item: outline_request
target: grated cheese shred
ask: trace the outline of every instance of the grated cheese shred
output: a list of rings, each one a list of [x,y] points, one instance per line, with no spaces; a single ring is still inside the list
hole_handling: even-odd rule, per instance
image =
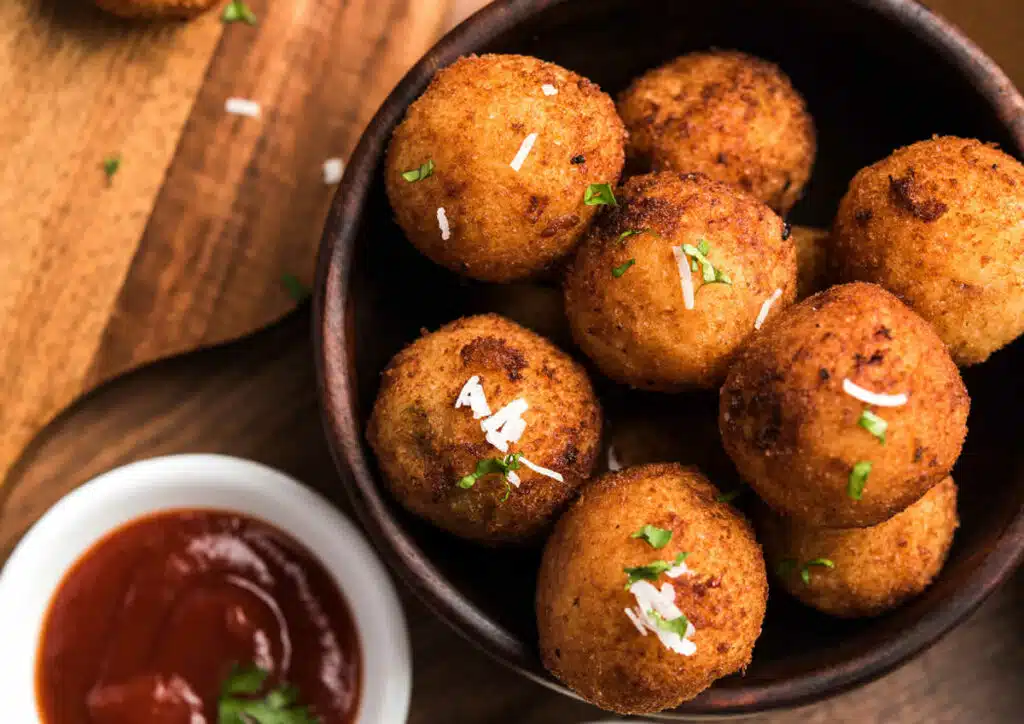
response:
[[[541,88],[545,96],[552,96],[557,95],[558,89],[554,85],[550,84],[543,84]]]
[[[225,111],[231,114],[240,115],[253,118],[258,118],[261,113],[261,108],[259,103],[251,100],[239,98],[228,98],[225,103]]]
[[[673,246],[672,251],[675,258],[681,283],[685,309],[690,310],[694,309],[694,289],[689,259],[680,246]]]
[[[523,141],[516,155],[510,163],[510,167],[517,172],[519,172],[538,137],[538,133],[530,133]]]
[[[446,241],[450,239],[451,233],[449,224],[444,207],[439,207],[437,210],[437,218],[441,234],[441,238]]]
[[[664,620],[673,620],[684,614],[675,604],[675,589],[670,583],[663,583],[659,589],[647,580],[634,581],[629,590],[636,602],[636,606],[624,609],[626,615],[641,634],[646,637],[648,631],[654,633],[665,648],[685,656],[691,656],[696,652],[697,646],[691,639],[696,630],[692,622],[688,621],[684,636],[663,629],[658,626],[652,614],[656,613]]]
[[[759,330],[765,321],[773,304],[782,296],[782,288],[777,288],[763,303],[754,324],[755,330]]]
[[[905,392],[894,395],[873,392],[862,387],[853,382],[848,378],[844,378],[842,386],[844,392],[854,398],[867,404],[883,407],[898,407],[904,405],[908,402],[908,396]]]

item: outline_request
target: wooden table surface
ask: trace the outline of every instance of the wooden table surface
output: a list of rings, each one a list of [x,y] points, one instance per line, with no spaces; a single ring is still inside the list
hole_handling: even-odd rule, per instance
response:
[[[0,562],[4,561],[20,535],[56,499],[90,477],[119,464],[160,454],[183,452],[216,452],[248,457],[282,469],[318,488],[347,510],[321,431],[313,376],[308,305],[262,333],[230,345],[155,364],[114,381],[86,397],[52,423],[28,448],[0,493]],[[812,724],[838,722],[913,724],[949,723],[992,724],[1024,721],[1024,575],[1020,572],[965,623],[923,655],[879,681],[829,701],[802,710],[757,717],[749,721]],[[418,602],[403,592],[415,652],[411,724],[546,724],[581,722],[605,718],[596,710],[553,693],[504,669],[455,635]],[[958,22],[1006,68],[1019,84],[1024,84],[1024,4],[1019,0],[931,0],[930,4]],[[455,0],[455,18],[481,4],[477,0]]]

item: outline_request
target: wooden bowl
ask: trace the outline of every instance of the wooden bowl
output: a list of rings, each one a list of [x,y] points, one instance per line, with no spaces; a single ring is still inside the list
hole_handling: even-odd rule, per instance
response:
[[[389,564],[439,616],[494,657],[545,685],[565,691],[542,667],[538,657],[533,601],[538,552],[488,550],[453,538],[408,515],[388,496],[363,433],[381,373],[390,357],[420,333],[466,314],[492,309],[537,307],[526,319],[580,356],[559,334],[565,328],[542,311],[550,301],[559,314],[556,290],[495,287],[458,278],[418,255],[395,224],[384,191],[383,162],[386,143],[409,104],[423,92],[435,71],[468,52],[512,52],[534,55],[582,73],[613,94],[646,69],[686,52],[709,47],[736,48],[779,62],[808,101],[819,132],[818,162],[806,195],[791,215],[793,223],[827,226],[853,173],[901,146],[942,132],[994,141],[1019,158],[1024,150],[1024,101],[1002,72],[954,27],[911,0],[729,0],[683,2],[676,0],[500,0],[470,18],[440,41],[396,87],[368,127],[352,157],[330,214],[321,246],[315,303],[318,372],[327,432],[342,479],[369,534]],[[954,474],[961,488],[961,523],[947,567],[927,593],[882,618],[842,622],[803,608],[779,592],[772,595],[763,634],[746,675],[726,678],[667,718],[735,715],[806,704],[876,678],[922,650],[966,617],[1016,567],[1024,552],[1024,384],[1024,344],[1019,342],[963,373],[973,399],[967,444]],[[611,419],[625,409],[645,406],[653,399],[594,378]],[[714,394],[687,400],[713,425]]]

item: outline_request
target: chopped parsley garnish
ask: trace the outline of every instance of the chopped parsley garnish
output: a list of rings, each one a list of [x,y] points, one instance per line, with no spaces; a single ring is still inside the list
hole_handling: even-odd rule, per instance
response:
[[[720,283],[728,285],[732,284],[731,280],[726,273],[714,266],[707,257],[710,252],[710,247],[706,239],[701,239],[696,247],[687,243],[681,246],[683,253],[690,257],[691,270],[695,272],[700,271],[703,285],[709,284]]]
[[[632,258],[621,265],[613,268],[612,273],[613,277],[619,278],[632,266],[636,263],[636,259]]]
[[[853,467],[849,475],[848,481],[847,492],[849,497],[854,500],[860,500],[867,482],[872,466],[871,461],[859,461]]]
[[[799,567],[800,577],[805,585],[809,585],[811,580],[810,567],[815,566],[824,567],[832,569],[836,566],[832,560],[825,558],[816,558],[808,561]],[[798,561],[793,558],[787,558],[780,561],[777,566],[776,571],[778,576],[784,578],[789,576],[798,568]]]
[[[462,489],[472,488],[479,479],[488,475],[495,474],[501,474],[508,484],[507,476],[510,471],[520,469],[520,459],[523,453],[513,453],[501,458],[486,458],[478,461],[474,472],[462,477],[457,484]],[[504,499],[507,499],[511,486],[509,485]]]
[[[584,203],[591,206],[598,205],[609,205],[616,206],[617,202],[610,184],[606,183],[600,184],[591,184],[587,187],[584,198]]]
[[[106,177],[108,183],[110,183],[115,175],[118,171],[121,165],[121,156],[116,154],[105,158],[102,163],[102,169]]]
[[[648,229],[630,229],[622,232],[617,238],[616,243],[623,243],[625,239],[633,235],[644,233],[648,231]]]
[[[884,445],[886,441],[886,431],[889,424],[885,420],[870,410],[865,409],[861,414],[857,424],[872,434]]]
[[[241,0],[231,0],[225,8],[222,14],[222,21],[225,23],[244,22],[250,25],[256,25],[257,21],[255,13]]]
[[[435,166],[431,158],[428,161],[417,168],[402,173],[402,178],[408,182],[412,183],[420,181],[429,177],[433,174]]]
[[[725,503],[730,503],[743,493],[743,487],[739,487],[729,491],[718,494],[715,498],[716,502]]]
[[[281,279],[282,284],[290,296],[298,303],[305,301],[310,296],[311,292],[309,288],[304,285],[297,277],[289,273],[283,273]]]
[[[312,715],[307,707],[298,705],[299,692],[296,687],[285,684],[269,691],[262,698],[258,698],[265,685],[270,672],[254,665],[242,668],[235,665],[223,685],[218,703],[218,724],[319,724],[320,720]]]
[[[640,580],[656,581],[660,574],[682,563],[690,553],[682,552],[677,555],[674,562],[663,560],[657,560],[643,566],[633,567],[627,567],[623,569],[628,577],[626,587],[627,591],[631,585]]]
[[[656,611],[652,609],[647,612],[649,617],[652,619],[657,627],[662,630],[677,634],[681,637],[685,637],[689,625],[688,620],[685,615],[681,615],[672,619],[665,619]]]
[[[654,526],[650,524],[646,524],[638,530],[630,535],[631,538],[644,540],[656,549],[661,549],[669,542],[672,536],[672,531]]]
[[[585,163],[585,157],[583,154],[579,154],[572,157],[570,161],[570,164],[577,165]]]

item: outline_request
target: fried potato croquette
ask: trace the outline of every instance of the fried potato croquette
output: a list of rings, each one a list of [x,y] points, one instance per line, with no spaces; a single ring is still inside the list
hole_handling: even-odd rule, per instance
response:
[[[719,491],[695,469],[673,464],[652,464],[607,474],[585,487],[580,497],[559,521],[544,551],[538,580],[537,612],[541,654],[546,667],[567,686],[594,705],[624,714],[650,713],[677,706],[699,694],[717,679],[746,668],[762,625],[768,593],[764,559],[748,522],[729,505],[715,501]]]
[[[797,298],[802,300],[828,287],[829,273],[827,259],[830,235],[828,230],[793,225],[791,232],[796,247],[797,261],[798,287]]]
[[[978,141],[951,137],[936,137],[901,149],[856,174],[840,205],[834,228],[834,255],[838,273],[843,279],[876,282],[900,297],[934,327],[959,365],[978,364],[1024,332],[1024,168],[1011,156]]]
[[[878,615],[898,606],[925,590],[942,568],[948,554],[958,522],[957,511],[957,488],[952,478],[948,477],[931,489],[919,500],[889,520],[868,528],[832,529],[808,527],[767,513],[759,526],[768,564],[788,592],[806,604],[828,614],[846,618]]]
[[[673,392],[692,387],[713,387],[720,383],[736,350],[753,331],[766,304],[773,316],[794,300],[796,292],[796,254],[793,239],[783,239],[783,222],[769,208],[742,192],[698,174],[662,173],[629,178],[619,192],[618,205],[602,215],[570,266],[565,281],[566,309],[573,335],[580,347],[609,377],[638,388]],[[688,309],[684,275],[689,277],[692,297]]]
[[[397,500],[410,511],[457,535],[486,543],[527,543],[544,534],[593,468],[599,447],[602,419],[598,401],[583,368],[541,336],[497,315],[483,315],[460,319],[418,339],[394,357],[384,372],[367,433],[383,474]],[[490,421],[500,421],[503,408],[520,410],[507,416],[505,449],[499,448],[501,429],[489,434],[481,426]],[[503,476],[498,460],[510,466],[512,475]],[[524,424],[518,437],[512,431],[520,417]],[[473,393],[474,379],[481,389]]]
[[[932,327],[892,295],[876,285],[855,283],[833,287],[785,310],[754,336],[732,367],[720,395],[719,421],[724,446],[745,479],[772,509],[808,526],[845,528],[876,525],[907,507],[949,474],[965,440],[969,398],[959,372]]]
[[[109,12],[122,17],[131,18],[174,18],[187,19],[195,17],[206,11],[216,4],[214,0],[94,0],[97,6]]]
[[[816,149],[814,126],[803,99],[783,72],[770,62],[734,51],[713,51],[687,54],[639,77],[618,99],[618,109],[630,134],[627,150],[631,163],[657,170],[703,173],[716,180],[738,186],[782,214],[786,213],[799,198],[811,172]]]
[[[386,191],[400,226],[414,246],[433,261],[463,275],[482,280],[500,282],[537,276],[573,250],[599,207],[584,203],[590,184],[616,184],[624,163],[625,131],[610,97],[588,80],[564,68],[531,57],[514,55],[467,56],[439,71],[424,94],[413,104],[391,138],[386,161]]]

